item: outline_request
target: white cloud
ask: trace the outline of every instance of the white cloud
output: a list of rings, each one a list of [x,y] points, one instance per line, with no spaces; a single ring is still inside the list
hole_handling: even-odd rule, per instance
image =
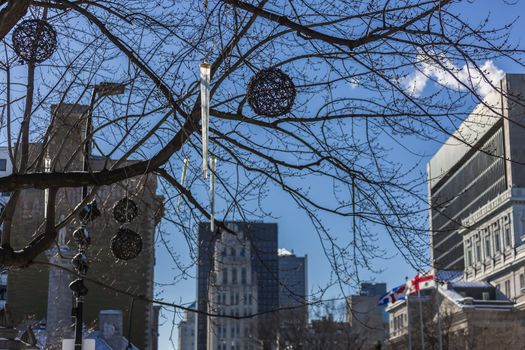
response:
[[[287,249],[285,248],[278,248],[278,256],[284,256],[293,255],[293,253]]]
[[[460,68],[453,63],[450,59],[443,55],[437,57],[442,66],[438,65],[435,61],[424,55],[420,54],[417,58],[418,64],[418,69],[408,76],[401,82],[404,89],[413,96],[419,97],[422,93],[427,84],[429,79],[434,79],[440,85],[460,91],[465,91],[467,87],[476,90],[483,98],[492,91],[492,87],[490,83],[496,83],[504,77],[504,72],[495,65],[491,59],[486,61],[478,68],[465,64]]]

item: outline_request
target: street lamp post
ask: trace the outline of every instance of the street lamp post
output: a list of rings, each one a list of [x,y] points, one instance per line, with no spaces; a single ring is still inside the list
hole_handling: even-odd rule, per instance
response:
[[[73,259],[72,263],[79,276],[69,286],[73,292],[75,299],[75,306],[73,312],[75,319],[75,329],[74,350],[82,350],[83,307],[85,295],[89,292],[84,283],[83,277],[87,274],[88,266],[88,259],[85,252],[90,242],[90,237],[87,229],[87,225],[89,221],[101,215],[96,205],[96,200],[91,203],[86,205],[80,212],[81,227],[73,233],[73,237],[78,245],[78,252]],[[98,96],[101,97],[123,94],[125,90],[125,85],[121,83],[104,82],[94,86],[93,89],[87,113],[87,117],[86,128],[84,137],[85,143],[84,147],[83,172],[89,171],[89,160],[91,152],[91,140],[93,109]],[[82,190],[82,201],[84,201],[88,195],[88,190],[87,185],[83,185]]]

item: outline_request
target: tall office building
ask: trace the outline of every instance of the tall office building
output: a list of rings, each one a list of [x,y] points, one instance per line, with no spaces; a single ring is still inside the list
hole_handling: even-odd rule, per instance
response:
[[[525,91],[525,75],[507,74],[499,84],[503,94],[493,91],[460,126],[455,134],[446,142],[428,164],[431,195],[433,266],[439,269],[463,269],[466,280],[486,280],[498,287],[507,297],[524,299],[525,285],[525,201],[525,108],[523,102]]]
[[[522,141],[525,134],[525,130],[519,126],[523,117],[523,108],[505,96],[495,92],[487,97],[485,103],[479,105],[440,149],[428,164],[428,171],[432,253],[433,267],[442,270],[464,270],[464,254],[462,237],[459,233],[464,221],[479,209],[511,187],[525,185],[525,176],[518,163],[525,160]],[[516,93],[523,89],[523,77],[519,75],[508,75],[500,82],[500,87],[504,92]],[[514,162],[505,161],[506,157]],[[504,118],[497,114],[504,114]]]
[[[279,304],[280,310],[279,315],[279,342],[281,347],[286,348],[290,348],[295,345],[302,344],[306,335],[308,319],[307,292],[307,256],[299,257],[285,249],[281,248],[278,252],[279,270]]]
[[[307,300],[307,256],[299,257],[285,249],[279,249],[278,255],[279,271],[279,278],[280,282],[279,287],[279,306],[282,307],[296,306],[305,304]]]
[[[199,249],[197,286],[198,310],[208,312],[219,311],[242,315],[246,312],[267,312],[278,309],[279,303],[279,277],[277,253],[277,224],[271,223],[249,222],[228,222],[227,227],[237,234],[233,235],[226,233],[211,233],[209,223],[200,223],[198,230]],[[277,329],[265,328],[262,332],[260,318],[258,318],[256,324],[248,326],[248,330],[243,329],[245,321],[234,321],[230,319],[228,324],[214,323],[216,318],[211,319],[200,313],[197,317],[197,350],[206,350],[208,344],[226,339],[232,340],[232,331],[237,342],[252,330],[251,337],[257,339],[259,346],[263,347],[275,341]],[[243,280],[243,270],[246,274]]]
[[[195,350],[196,338],[196,314],[193,312],[185,311],[185,319],[181,320],[178,326],[178,350]],[[192,303],[188,308],[195,308],[196,304]]]
[[[87,254],[90,260],[88,276],[116,289],[153,298],[154,234],[162,204],[161,199],[156,193],[156,176],[140,176],[109,186],[103,186],[97,189],[96,199],[103,215],[87,226],[92,238]],[[43,265],[32,265],[26,269],[9,271],[7,293],[8,304],[16,325],[28,318],[39,320],[49,317],[58,324],[60,319],[65,319],[67,323],[72,324],[71,307],[72,294],[67,289],[68,276],[55,269],[50,269]],[[43,144],[30,144],[30,163],[40,155],[44,154],[44,163],[58,171],[73,171],[82,169],[82,152],[74,152],[80,147],[85,128],[87,106],[63,104],[52,108],[54,123],[50,131],[50,142],[42,153]],[[139,207],[139,216],[127,226],[141,234],[143,242],[142,252],[136,259],[125,261],[116,260],[110,251],[110,240],[120,227],[112,217],[112,205],[125,196],[132,197]],[[14,249],[19,249],[29,242],[44,220],[45,216],[45,191],[37,189],[26,189],[21,192],[13,218],[12,235]],[[89,326],[96,323],[100,309],[116,309],[124,311],[124,334],[128,337],[129,308],[132,300],[117,291],[86,281],[89,291],[84,304],[84,323]],[[136,300],[134,304],[131,331],[131,341],[141,349],[151,349],[155,343],[156,331],[152,331],[152,325],[156,324],[154,308],[151,304]],[[57,219],[66,216],[81,200],[81,188],[59,189],[57,196]],[[77,249],[70,235],[78,226],[78,222],[72,222],[63,229],[59,243],[73,251]],[[58,262],[57,250],[50,250],[45,254],[41,254],[36,260]],[[108,165],[106,160],[93,157],[90,161],[91,169],[102,169]],[[61,261],[59,265],[68,263]]]

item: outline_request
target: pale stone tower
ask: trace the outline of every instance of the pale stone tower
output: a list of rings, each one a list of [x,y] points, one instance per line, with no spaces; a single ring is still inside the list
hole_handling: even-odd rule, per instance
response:
[[[257,313],[257,287],[256,274],[252,267],[251,245],[242,232],[235,235],[223,232],[215,245],[213,268],[209,289],[209,298],[210,304],[208,309],[210,313],[241,317]],[[240,320],[209,316],[208,321],[208,349],[258,349],[257,332],[255,319],[244,319]]]

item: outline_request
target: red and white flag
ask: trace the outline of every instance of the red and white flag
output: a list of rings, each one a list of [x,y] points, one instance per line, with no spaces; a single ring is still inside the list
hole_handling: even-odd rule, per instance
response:
[[[414,294],[423,289],[431,288],[435,286],[436,285],[434,277],[436,276],[430,272],[426,274],[418,274],[413,278],[407,282],[407,294],[409,295]]]

